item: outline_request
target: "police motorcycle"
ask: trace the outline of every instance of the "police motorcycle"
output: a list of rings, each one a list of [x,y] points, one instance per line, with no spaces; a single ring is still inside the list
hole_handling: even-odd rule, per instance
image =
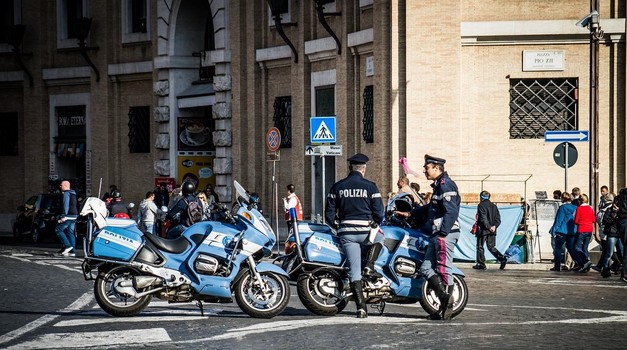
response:
[[[276,265],[260,261],[263,257],[270,256],[277,237],[268,223],[260,213],[249,205],[249,198],[242,186],[236,180],[234,184],[237,194],[238,209],[234,216],[224,207],[221,221],[207,221],[196,223],[186,229],[178,239],[166,239],[150,234],[143,234],[132,220],[107,218],[104,203],[97,198],[89,198],[81,213],[85,234],[84,243],[85,259],[81,266],[86,280],[95,280],[94,289],[95,298],[102,309],[113,316],[123,317],[136,315],[147,307],[153,297],[173,303],[196,302],[203,315],[203,302],[218,303],[231,303],[233,294],[239,307],[247,314],[256,318],[271,318],[281,313],[289,303],[290,289],[286,273]]]
[[[363,292],[366,303],[383,315],[386,303],[406,304],[419,302],[423,309],[430,315],[439,311],[440,302],[435,292],[420,273],[419,268],[423,261],[429,241],[429,235],[413,228],[407,221],[394,215],[394,211],[409,211],[411,207],[411,199],[401,194],[391,199],[386,210],[386,219],[378,234],[384,234],[384,246],[380,255],[375,264],[375,270],[384,277],[377,279],[364,278]],[[331,227],[327,225],[296,222],[295,212],[290,215],[293,223],[291,232],[285,244],[286,254],[277,258],[292,280],[296,280],[299,299],[308,310],[318,315],[331,316],[342,311],[352,298],[350,287],[346,257],[339,238]],[[454,285],[452,296],[454,300],[452,317],[459,315],[466,306],[469,294],[463,272],[455,267],[453,271]]]

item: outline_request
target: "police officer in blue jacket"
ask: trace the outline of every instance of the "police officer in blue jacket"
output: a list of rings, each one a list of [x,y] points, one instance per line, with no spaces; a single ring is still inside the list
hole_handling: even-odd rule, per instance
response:
[[[460,236],[460,232],[458,220],[461,200],[457,186],[449,177],[444,169],[445,159],[425,155],[425,162],[423,172],[428,180],[432,180],[433,195],[430,204],[412,209],[411,213],[396,213],[405,216],[426,217],[425,231],[433,233],[423,262],[420,268],[421,275],[425,276],[440,300],[440,308],[437,312],[429,316],[430,319],[450,319],[452,315],[452,308],[454,301],[452,295],[454,284],[452,273],[452,267],[454,248]]]
[[[364,178],[367,163],[369,159],[366,155],[358,153],[348,159],[350,172],[347,177],[335,183],[328,194],[326,199],[325,220],[336,229],[344,248],[349,264],[349,276],[351,288],[357,308],[357,318],[367,318],[367,310],[363,293],[361,259],[362,246],[370,246],[367,263],[363,272],[364,276],[376,278],[382,277],[374,268],[374,263],[382,250],[383,234],[377,233],[371,243],[368,238],[371,228],[376,227],[381,223],[384,217],[384,208],[380,192],[375,183]]]

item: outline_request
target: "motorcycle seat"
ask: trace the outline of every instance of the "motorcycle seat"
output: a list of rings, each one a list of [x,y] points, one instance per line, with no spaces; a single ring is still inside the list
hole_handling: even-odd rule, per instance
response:
[[[187,250],[190,244],[183,236],[173,239],[167,239],[151,234],[147,234],[143,236],[158,248],[164,251],[175,254],[180,254]]]

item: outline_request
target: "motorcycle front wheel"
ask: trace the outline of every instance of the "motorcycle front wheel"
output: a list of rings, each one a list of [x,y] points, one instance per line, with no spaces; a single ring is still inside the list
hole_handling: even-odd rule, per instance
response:
[[[140,298],[136,298],[129,294],[127,288],[132,288],[133,277],[140,275],[140,272],[132,268],[125,266],[119,266],[111,269],[105,272],[99,273],[94,284],[94,293],[96,301],[103,310],[112,316],[121,317],[128,317],[136,315],[146,308],[152,299],[152,295],[146,295]],[[130,284],[130,287],[120,285],[123,283],[126,285]],[[136,291],[141,293],[141,290]]]
[[[271,272],[260,272],[261,281],[257,281],[252,273],[248,273],[236,283],[234,292],[236,301],[240,308],[248,315],[255,318],[271,318],[283,312],[289,303],[290,293],[290,287],[287,278],[281,275]]]
[[[459,315],[464,309],[468,301],[468,289],[463,276],[453,275],[454,283],[454,288],[452,296],[454,299],[452,317]],[[427,281],[424,281],[422,288],[422,298],[420,301],[422,308],[430,315],[436,313],[439,309],[440,303],[439,299]]]
[[[304,273],[299,276],[297,284],[297,290],[299,298],[303,305],[310,311],[315,314],[325,316],[332,316],[342,311],[346,306],[348,302],[343,293],[343,285],[341,276],[335,271],[323,268],[315,270],[310,273]]]

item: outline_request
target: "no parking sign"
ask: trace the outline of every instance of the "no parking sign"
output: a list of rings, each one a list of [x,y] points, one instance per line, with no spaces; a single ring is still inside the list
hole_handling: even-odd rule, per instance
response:
[[[271,152],[275,152],[279,149],[281,142],[281,138],[280,131],[275,127],[271,127],[266,134],[266,144],[268,148]]]

